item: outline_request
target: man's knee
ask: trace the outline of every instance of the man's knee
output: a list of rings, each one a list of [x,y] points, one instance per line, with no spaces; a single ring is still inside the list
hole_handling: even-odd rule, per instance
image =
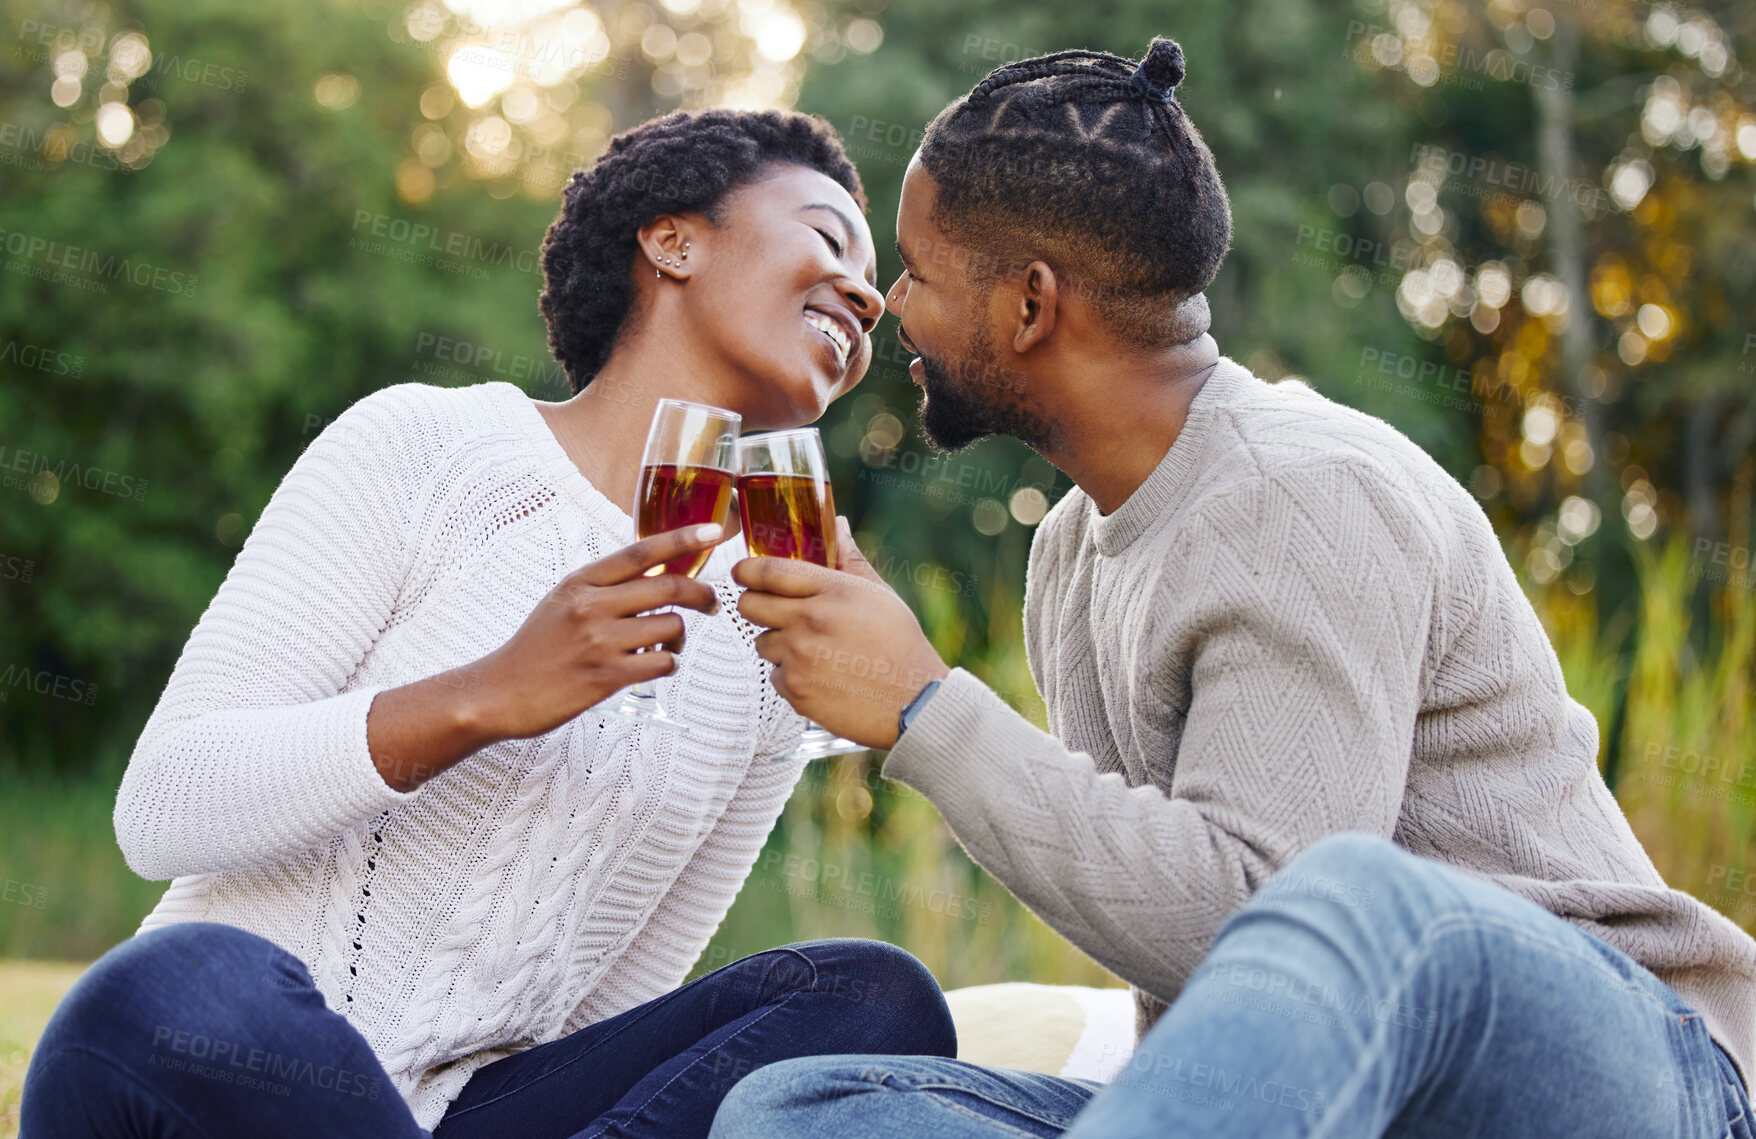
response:
[[[811,1062],[815,1057],[802,1060],[781,1061],[758,1069],[741,1079],[723,1099],[715,1117],[712,1134],[716,1138],[764,1134],[764,1126],[779,1112],[794,1107],[796,1084],[782,1069]]]
[[[776,1126],[791,1116],[852,1095],[886,1090],[882,1071],[869,1060],[854,1056],[819,1057],[789,1059],[761,1067],[737,1083],[723,1100],[716,1115],[711,1134],[712,1139],[769,1139],[776,1134]]]
[[[1375,867],[1394,862],[1407,854],[1392,841],[1383,837],[1362,831],[1341,831],[1324,836],[1307,847],[1289,863],[1289,867],[1303,864],[1310,868],[1343,872],[1362,867]]]
[[[1409,943],[1442,914],[1472,913],[1492,904],[1495,894],[1503,893],[1448,866],[1411,853],[1381,837],[1357,832],[1340,832],[1317,840],[1278,871],[1227,922],[1221,937],[1270,935],[1296,928],[1328,945],[1383,946]]]
[[[1229,918],[1220,936],[1243,936],[1246,930],[1259,934],[1291,924],[1326,938],[1377,938],[1388,931],[1419,925],[1431,904],[1434,884],[1425,880],[1428,863],[1382,838],[1359,832],[1339,832],[1317,840],[1276,872]]]
[[[1370,912],[1399,887],[1417,884],[1422,879],[1441,870],[1437,865],[1410,853],[1385,838],[1361,832],[1338,832],[1318,840],[1290,861],[1262,887],[1262,900],[1306,898],[1360,912]]]

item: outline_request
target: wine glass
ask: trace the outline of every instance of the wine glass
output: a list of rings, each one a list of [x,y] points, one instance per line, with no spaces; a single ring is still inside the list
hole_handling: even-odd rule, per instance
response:
[[[637,537],[644,539],[664,532],[701,524],[726,524],[736,473],[737,436],[742,422],[739,414],[719,408],[672,399],[659,400],[645,445],[635,507]],[[685,733],[688,725],[669,716],[658,698],[654,681],[645,681],[629,687],[589,710],[600,716],[627,719]],[[645,576],[674,573],[693,578],[705,566],[713,551],[709,548],[649,569]]]
[[[747,545],[753,556],[790,558],[835,568],[835,511],[824,451],[817,428],[806,427],[751,435],[740,440],[738,492],[741,520]],[[869,749],[808,721],[803,738],[794,749],[771,758],[775,761],[819,758]]]

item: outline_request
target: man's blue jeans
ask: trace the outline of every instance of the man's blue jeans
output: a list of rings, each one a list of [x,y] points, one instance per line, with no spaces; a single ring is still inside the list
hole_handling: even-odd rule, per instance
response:
[[[875,1056],[813,1057],[766,1066],[741,1083],[722,1104],[712,1139],[899,1139],[1066,1135],[1066,1139],[1280,1139],[1286,1137],[1437,1139],[1751,1139],[1747,1091],[1695,1012],[1659,980],[1615,949],[1512,893],[1365,835],[1327,837],[1290,863],[1226,922],[1209,955],[1113,1084],[1107,1086],[942,1060]]]
[[[32,1058],[22,1097],[22,1136],[32,1139],[349,1137],[420,1139],[425,1137],[360,1032],[326,1005],[302,962],[265,939],[226,925],[190,923],[148,932],[113,948],[80,979],[57,1008]],[[476,1071],[433,1134],[439,1139],[647,1136],[665,1139],[706,1135],[719,1101],[742,1076],[771,1061],[822,1052],[879,1051],[955,1056],[955,1032],[937,983],[921,964],[901,949],[874,941],[833,940],[797,944],[744,958],[659,998],[553,1042],[495,1061]]]

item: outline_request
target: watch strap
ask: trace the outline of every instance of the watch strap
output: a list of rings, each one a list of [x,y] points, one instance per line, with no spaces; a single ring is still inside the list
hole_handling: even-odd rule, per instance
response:
[[[898,742],[924,708],[932,696],[942,684],[942,678],[930,680],[902,710],[899,716]]]

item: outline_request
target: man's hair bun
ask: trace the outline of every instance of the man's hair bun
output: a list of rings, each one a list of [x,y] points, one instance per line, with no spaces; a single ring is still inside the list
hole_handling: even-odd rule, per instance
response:
[[[1146,55],[1137,69],[1156,94],[1163,98],[1169,98],[1185,76],[1185,58],[1180,45],[1173,40],[1163,37],[1154,37]]]

